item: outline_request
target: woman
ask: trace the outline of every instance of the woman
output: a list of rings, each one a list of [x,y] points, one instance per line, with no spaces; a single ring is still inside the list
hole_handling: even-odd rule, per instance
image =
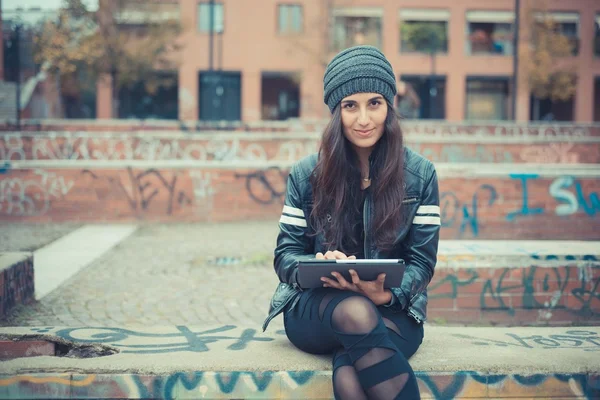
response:
[[[324,100],[332,112],[332,118],[324,132],[319,153],[299,161],[291,168],[275,254],[275,269],[281,281],[273,297],[269,315],[263,327],[276,315],[283,311],[286,334],[290,341],[301,350],[315,354],[333,353],[333,389],[337,399],[419,399],[419,393],[415,375],[407,361],[422,343],[427,299],[426,288],[433,275],[436,259],[440,225],[438,185],[435,169],[429,161],[404,147],[398,119],[393,109],[396,87],[393,69],[383,54],[372,46],[358,46],[340,52],[328,65],[324,78]],[[315,258],[331,259],[360,258],[403,258],[407,266],[401,287],[384,290],[385,276],[380,275],[377,281],[364,281],[353,271],[351,283],[338,274],[322,278],[324,288],[303,290],[297,285],[297,267],[299,260]]]

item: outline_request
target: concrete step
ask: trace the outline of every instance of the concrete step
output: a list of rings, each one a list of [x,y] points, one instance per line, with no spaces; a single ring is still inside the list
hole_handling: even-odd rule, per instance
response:
[[[233,161],[258,161],[293,162],[318,151],[320,133],[222,133],[192,135],[179,132],[64,132],[7,133],[0,135],[0,157],[9,160],[164,160]],[[407,145],[432,161],[438,163],[454,162],[467,163],[600,163],[600,136],[528,136],[520,137],[488,136],[475,136],[464,133],[451,136],[409,135],[405,140]]]
[[[550,325],[600,325],[600,242],[556,241],[527,241],[451,240],[440,242],[435,274],[429,286],[428,319],[432,322],[442,324],[521,326]]]
[[[83,120],[63,119],[31,119],[24,121],[24,130],[44,132],[49,131],[128,132],[156,132],[167,131],[173,133],[198,134],[232,132],[272,133],[276,132],[321,134],[329,121],[328,119],[291,119],[284,121],[206,121],[194,120],[176,121],[172,120],[98,119]],[[465,135],[482,138],[488,137],[509,138],[541,138],[600,137],[600,123],[540,122],[518,123],[496,121],[487,123],[403,120],[401,126],[406,137],[415,136],[445,137]],[[10,131],[12,127],[0,124],[0,131]]]
[[[284,199],[289,163],[240,162],[222,163],[179,160],[173,161],[68,161],[39,160],[5,163],[0,176],[0,221],[58,222],[67,221],[94,222],[123,221],[172,222],[212,222],[246,220],[278,220]],[[571,164],[465,164],[449,163],[436,165],[439,179],[443,239],[570,239],[600,240],[600,198],[600,170],[594,165]]]
[[[331,399],[331,355],[315,356],[300,351],[292,346],[281,329],[271,328],[263,335],[257,326],[217,326],[139,327],[24,327],[0,328],[0,339],[16,340],[14,347],[23,346],[19,341],[33,340],[39,350],[41,342],[57,343],[57,356],[22,357],[3,362],[0,378],[0,398],[181,398],[242,399]],[[425,340],[410,362],[417,375],[422,399],[528,399],[535,398],[596,399],[600,394],[600,366],[597,357],[600,346],[600,329],[596,327],[561,328],[460,328],[425,326]],[[100,357],[80,358],[83,354],[111,353],[110,348],[116,349],[118,353]],[[68,349],[73,349],[71,357],[63,357]]]

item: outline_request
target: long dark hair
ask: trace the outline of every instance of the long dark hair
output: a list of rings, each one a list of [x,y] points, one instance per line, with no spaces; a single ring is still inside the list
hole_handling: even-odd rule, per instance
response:
[[[355,252],[361,246],[355,232],[357,218],[360,214],[363,196],[361,192],[361,173],[357,154],[343,132],[341,116],[341,108],[339,104],[334,110],[330,121],[323,133],[318,161],[311,179],[314,203],[311,215],[311,222],[316,234],[323,233],[328,250],[339,250],[349,255]],[[377,143],[370,157],[371,189],[374,201],[373,209],[374,213],[370,226],[377,248],[381,250],[389,250],[394,244],[399,226],[402,222],[402,201],[404,197],[404,158],[403,137],[399,122],[399,118],[392,106],[387,102],[388,110],[383,135]]]

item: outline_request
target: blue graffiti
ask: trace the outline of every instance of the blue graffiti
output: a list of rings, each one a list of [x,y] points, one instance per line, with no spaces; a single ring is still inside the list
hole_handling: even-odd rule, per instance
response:
[[[591,216],[595,216],[596,212],[600,212],[600,200],[597,193],[593,192],[589,194],[590,200],[589,206],[588,203],[584,196],[580,182],[576,181],[576,189],[579,201],[583,208],[586,213]]]
[[[149,354],[168,353],[185,351],[200,352],[206,352],[210,350],[208,344],[224,340],[236,340],[226,349],[237,351],[245,349],[249,343],[253,341],[266,342],[276,340],[272,338],[256,337],[256,329],[245,329],[239,337],[215,335],[214,334],[236,329],[236,326],[231,325],[227,325],[219,328],[198,332],[193,332],[185,326],[177,326],[179,332],[167,334],[147,333],[118,328],[93,327],[89,328],[70,328],[59,330],[56,335],[66,340],[72,340],[87,343],[106,343],[116,347],[122,348],[121,353]],[[128,345],[115,343],[133,337],[140,337],[164,339],[169,338],[179,338],[184,339],[180,342],[176,343],[143,344],[137,345]],[[103,333],[96,333],[90,336],[90,339],[81,339],[73,336],[73,332],[80,330],[91,330],[100,330]]]
[[[589,204],[583,191],[581,182],[570,176],[558,178],[550,185],[549,191],[552,197],[559,201],[566,203],[558,205],[555,210],[556,214],[560,216],[566,216],[576,213],[579,209],[583,209],[586,214],[593,216],[598,212],[600,212],[600,200],[597,193],[591,192],[589,196]],[[575,188],[576,195],[566,189],[572,186],[576,187]]]
[[[457,214],[461,214],[461,220],[459,230],[461,236],[466,233],[468,227],[470,227],[472,232],[476,238],[479,234],[479,228],[478,211],[480,207],[480,197],[488,193],[489,198],[485,203],[488,207],[493,205],[499,197],[496,190],[492,185],[484,184],[479,187],[473,194],[470,205],[466,204],[461,204],[457,196],[453,193],[449,192],[445,192],[441,194],[440,198],[442,222],[442,227],[448,227],[453,225],[458,217]]]
[[[5,164],[0,164],[0,174],[4,174],[10,171],[11,167],[11,163],[7,161],[3,163]]]
[[[527,183],[528,179],[535,179],[539,178],[539,174],[510,174],[511,179],[516,179],[521,181],[522,189],[522,200],[523,202],[521,210],[509,213],[505,218],[509,221],[514,221],[517,216],[538,215],[544,212],[543,208],[529,208],[528,190]]]

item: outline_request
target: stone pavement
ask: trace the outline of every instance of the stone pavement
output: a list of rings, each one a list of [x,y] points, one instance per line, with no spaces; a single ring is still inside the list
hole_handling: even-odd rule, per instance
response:
[[[260,327],[266,315],[270,298],[278,282],[272,266],[273,251],[278,231],[277,221],[205,224],[140,224],[135,232],[34,304],[17,307],[0,326],[100,326],[181,325],[194,326],[232,324]],[[501,312],[520,312],[519,305],[539,302],[543,309],[525,310],[524,318],[531,323],[541,311],[550,315],[568,314],[566,321],[575,321],[572,317],[579,312],[598,313],[598,304],[592,300],[598,288],[599,243],[579,241],[463,241],[441,241],[437,276],[444,278],[437,286],[438,296],[430,299],[431,316],[435,314],[435,300],[441,308],[452,308],[454,313],[467,314],[470,321],[479,321],[470,315],[484,306],[480,299],[485,300],[485,307],[515,306]],[[6,225],[3,229],[3,237],[20,238],[21,242],[12,240],[3,246],[9,251],[35,250],[43,241],[37,231],[49,232],[49,237],[56,238],[78,227],[71,225],[49,227]],[[81,229],[71,235],[74,253],[85,252],[85,241],[99,236],[76,236],[87,229]],[[61,250],[66,263],[70,252],[67,237],[63,235]],[[34,263],[43,264],[43,251],[34,252]],[[522,267],[510,282],[508,268]],[[552,270],[527,266],[543,264],[560,267]],[[69,266],[62,267],[59,259],[56,274],[65,274]],[[549,288],[539,287],[535,297],[529,291],[543,283]],[[113,230],[108,225],[98,226],[110,235]],[[466,272],[453,268],[476,268],[478,272]],[[281,327],[281,316],[272,322]],[[485,285],[496,288],[496,292],[485,289]],[[560,279],[559,287],[553,282]]]
[[[136,325],[194,325],[235,323],[260,326],[266,314],[271,295],[278,282],[272,266],[272,252],[278,230],[277,222],[270,221],[229,224],[159,225],[142,225],[135,233],[81,271],[77,276],[35,304],[15,309],[8,318],[0,324],[6,326],[33,326],[48,325],[79,326]],[[33,233],[41,229],[54,239],[78,227],[73,225],[45,227],[30,224],[27,229],[17,224],[7,224],[2,229],[4,237],[18,237],[21,241],[12,240],[2,246],[5,251],[31,250],[44,243]]]

